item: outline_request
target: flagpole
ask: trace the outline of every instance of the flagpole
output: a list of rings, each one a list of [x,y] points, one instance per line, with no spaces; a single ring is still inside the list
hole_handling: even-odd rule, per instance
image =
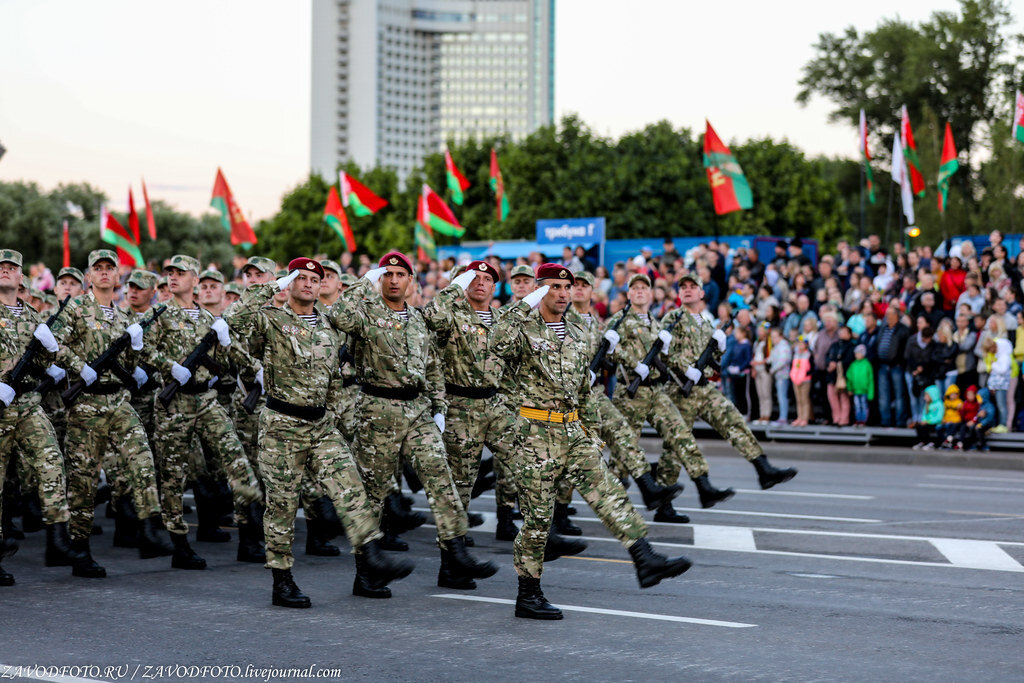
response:
[[[892,242],[891,237],[891,220],[892,214],[894,193],[893,188],[896,183],[892,180],[890,184],[888,204],[887,209],[886,226],[885,230],[886,234],[885,241],[887,245]]]
[[[866,167],[867,161],[865,158],[860,167],[860,213],[859,234],[858,245],[865,237],[865,230],[866,218],[865,214],[866,208],[866,198],[865,194],[866,178]]]

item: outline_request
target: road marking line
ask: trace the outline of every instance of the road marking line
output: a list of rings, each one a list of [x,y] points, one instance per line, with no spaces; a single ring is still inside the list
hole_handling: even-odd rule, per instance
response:
[[[995,543],[986,541],[982,541],[955,539],[932,539],[931,543],[954,565],[970,568],[1015,571],[1024,571],[1024,567]]]
[[[885,521],[880,519],[837,517],[793,514],[787,513],[775,513],[735,510],[721,510],[694,508],[677,507],[676,511],[712,514],[768,517],[775,518],[854,523],[871,524],[879,524]],[[601,522],[595,517],[572,516],[572,521],[577,522]],[[673,523],[647,521],[648,526],[656,526],[677,527],[680,525]],[[415,511],[431,512],[430,508],[414,507]],[[644,509],[642,505],[637,505],[637,510]],[[486,515],[492,513],[480,513]]]
[[[564,611],[569,611],[647,619],[665,621],[731,628],[749,628],[756,627],[756,624],[704,619],[649,613],[569,605],[554,605]],[[455,594],[436,594],[432,597],[507,605],[514,605],[516,600]]]
[[[756,550],[757,548],[752,530],[741,527],[706,525],[693,525],[694,547],[698,547],[710,549],[739,550]]]
[[[569,559],[602,562],[612,563],[633,564],[633,562],[629,560],[606,558],[599,558],[579,556],[564,556],[558,559]]]
[[[955,514],[973,515],[994,518],[1020,518],[1024,517],[1024,513],[1013,514],[1009,513],[1002,513],[979,511],[948,510],[948,513]],[[950,520],[933,520],[936,522],[947,522]],[[913,523],[920,523],[918,522],[910,522]]]
[[[818,497],[823,498],[855,500],[874,500],[875,496],[870,495],[840,494],[805,492],[778,490],[773,489],[767,490],[741,489],[734,489],[737,493],[752,494],[764,494],[774,496]]]
[[[23,678],[54,683],[109,683],[109,682],[96,679],[91,679],[59,674],[49,675],[41,673],[34,675],[27,673],[16,673],[27,670],[31,671],[36,667],[28,667],[13,665],[0,664],[0,678],[13,678],[16,674],[18,678]],[[43,669],[48,667],[39,667]]]
[[[998,492],[1024,493],[1024,487],[1019,488],[1003,487],[992,487],[964,485],[942,484],[937,484],[919,483],[915,486],[923,488],[949,489]]]
[[[939,474],[927,474],[925,478],[961,480],[994,481],[1006,483],[1011,482],[1024,484],[1024,479],[1017,479],[1010,477],[996,477],[974,476],[951,475]]]

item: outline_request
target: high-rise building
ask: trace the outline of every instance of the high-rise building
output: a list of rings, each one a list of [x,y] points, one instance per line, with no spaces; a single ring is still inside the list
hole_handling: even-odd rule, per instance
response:
[[[311,168],[331,179],[338,164],[350,158],[362,166],[383,165],[394,167],[402,178],[420,165],[425,155],[441,150],[447,141],[507,133],[516,140],[553,120],[554,0],[312,0],[312,46]]]

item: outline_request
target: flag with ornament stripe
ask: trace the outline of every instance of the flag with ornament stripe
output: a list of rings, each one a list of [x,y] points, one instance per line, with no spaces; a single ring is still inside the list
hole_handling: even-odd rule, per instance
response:
[[[496,208],[496,217],[500,223],[506,220],[510,211],[509,201],[505,192],[503,180],[496,153],[493,147],[490,152],[490,185],[492,190],[495,194]]]
[[[925,193],[925,183],[921,168],[916,146],[906,105],[903,105],[901,113],[901,123],[900,134],[902,150],[910,178],[912,193],[922,198]]]
[[[341,189],[341,199],[343,207],[350,208],[357,217],[373,215],[389,203],[368,188],[346,172],[339,171],[339,185]]]
[[[959,164],[957,158],[957,154],[950,125],[947,121],[945,128],[944,142],[938,179],[938,210],[943,214],[946,208],[950,182],[950,178],[958,170]]]
[[[463,205],[464,199],[464,192],[470,185],[469,181],[461,172],[455,164],[450,152],[446,148],[445,153],[445,162],[447,181],[447,186],[452,194],[452,201],[459,206]]]
[[[356,248],[355,238],[348,221],[347,216],[336,188],[331,185],[324,211],[324,220],[335,232],[349,252],[354,252]]]
[[[115,247],[120,265],[136,267],[144,267],[144,260],[138,247],[125,227],[111,214],[107,210],[105,205],[101,205],[100,214],[100,235],[102,241]]]
[[[438,194],[431,189],[428,185],[424,184],[422,188],[422,197],[425,203],[421,203],[421,211],[426,212],[421,217],[422,222],[434,231],[443,234],[460,238],[465,234],[465,229],[459,223],[453,212]]]
[[[428,200],[425,194],[422,194],[418,202],[417,217],[414,232],[414,237],[417,248],[417,257],[419,261],[436,260],[437,256],[436,243],[434,239],[430,224]]]
[[[218,168],[210,204],[221,213],[221,221],[224,228],[230,235],[231,245],[240,245],[247,249],[257,243],[257,237],[234,198],[231,190],[220,168]]]
[[[715,212],[720,215],[739,210],[753,208],[752,192],[740,166],[727,147],[719,138],[710,123],[706,121],[703,160],[712,192]]]

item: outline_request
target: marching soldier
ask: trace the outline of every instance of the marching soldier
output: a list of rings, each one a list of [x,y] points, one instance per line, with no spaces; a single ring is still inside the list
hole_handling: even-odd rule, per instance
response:
[[[498,569],[493,563],[476,561],[466,549],[467,516],[451,477],[443,440],[446,408],[442,377],[423,314],[406,303],[414,268],[406,255],[392,251],[381,258],[379,265],[342,294],[329,313],[332,323],[353,338],[355,366],[362,385],[353,451],[362,470],[366,487],[379,522],[385,497],[391,492],[401,458],[409,458],[425,489],[436,522],[441,553],[441,566],[438,577],[438,586],[464,589],[476,587],[473,579],[491,577]],[[380,292],[374,287],[380,281]]]
[[[135,361],[147,358],[152,350],[144,350],[143,329],[123,311],[113,305],[114,288],[118,281],[118,261],[114,250],[100,249],[90,253],[88,259],[90,292],[72,300],[54,329],[59,344],[58,364],[87,385],[84,393],[68,410],[65,452],[72,547],[82,556],[72,565],[74,576],[103,579],[107,571],[92,558],[89,540],[93,525],[94,501],[102,457],[109,443],[117,444],[126,461],[133,462],[133,490],[139,523],[138,545],[140,557],[149,558],[168,555],[170,550],[157,533],[161,512],[152,454],[143,425],[129,402],[126,386],[105,373],[101,378],[89,364],[109,348],[113,341],[127,333],[131,339],[131,350],[120,359],[126,368],[135,368],[136,383],[143,377]]]
[[[250,347],[266,369],[267,403],[260,416],[258,457],[266,488],[267,508],[264,520],[268,566],[274,575],[273,604],[288,607],[310,607],[310,600],[297,587],[290,571],[294,562],[291,547],[301,481],[312,470],[338,509],[355,556],[357,571],[352,594],[376,599],[392,597],[387,583],[407,576],[413,569],[412,562],[389,559],[379,548],[380,528],[348,446],[336,430],[334,417],[328,409],[330,380],[336,369],[338,338],[324,309],[316,304],[323,268],[313,259],[299,258],[289,263],[289,274],[280,280],[248,288],[240,304],[227,314],[232,328],[250,340]],[[264,305],[280,292],[286,292],[289,300],[280,308]]]
[[[562,613],[545,599],[540,584],[556,482],[565,475],[613,535],[630,550],[641,587],[649,587],[686,571],[692,563],[684,557],[670,559],[654,552],[646,539],[647,527],[629,500],[620,482],[611,475],[601,458],[598,444],[579,421],[579,411],[590,388],[587,334],[573,322],[565,320],[564,313],[569,304],[573,273],[557,264],[543,264],[537,271],[538,283],[545,285],[528,295],[505,313],[492,330],[492,351],[518,367],[515,379],[523,402],[516,430],[518,455],[513,464],[525,521],[514,545],[514,564],[520,581],[515,612],[517,617],[540,619],[562,619]]]
[[[679,377],[688,379],[695,384],[687,398],[674,382],[667,391],[683,417],[685,436],[681,459],[677,459],[678,452],[672,451],[671,458],[662,458],[657,477],[662,482],[674,482],[684,467],[697,488],[702,507],[707,508],[732,496],[733,489],[718,490],[711,485],[708,478],[708,466],[692,434],[693,423],[697,417],[705,420],[756,468],[761,488],[766,489],[793,478],[798,473],[795,468],[776,468],[770,463],[736,407],[707,379],[716,371],[710,366],[696,367],[698,359],[711,340],[715,343],[715,361],[720,358],[726,347],[725,333],[716,329],[702,317],[704,291],[700,277],[691,272],[683,276],[679,284],[682,307],[667,314],[664,321],[666,325],[678,320],[668,356],[668,366]]]
[[[657,369],[645,366],[642,361],[657,338],[667,345],[673,336],[650,317],[648,310],[651,300],[651,284],[647,274],[637,273],[629,279],[627,296],[632,305],[628,312],[619,312],[607,321],[611,329],[622,318],[616,332],[609,329],[604,335],[615,347],[608,355],[618,365],[617,374],[619,380],[614,391],[613,402],[628,422],[632,432],[638,435],[646,419],[664,440],[665,451],[661,458],[662,463],[667,458],[679,461],[686,446],[686,429],[679,411],[659,385],[666,379]],[[689,517],[676,512],[670,500],[658,507],[654,521],[670,523],[689,523]],[[635,373],[642,379],[635,395],[631,398],[626,390]],[[659,485],[672,486],[676,481],[662,478],[659,464]]]

